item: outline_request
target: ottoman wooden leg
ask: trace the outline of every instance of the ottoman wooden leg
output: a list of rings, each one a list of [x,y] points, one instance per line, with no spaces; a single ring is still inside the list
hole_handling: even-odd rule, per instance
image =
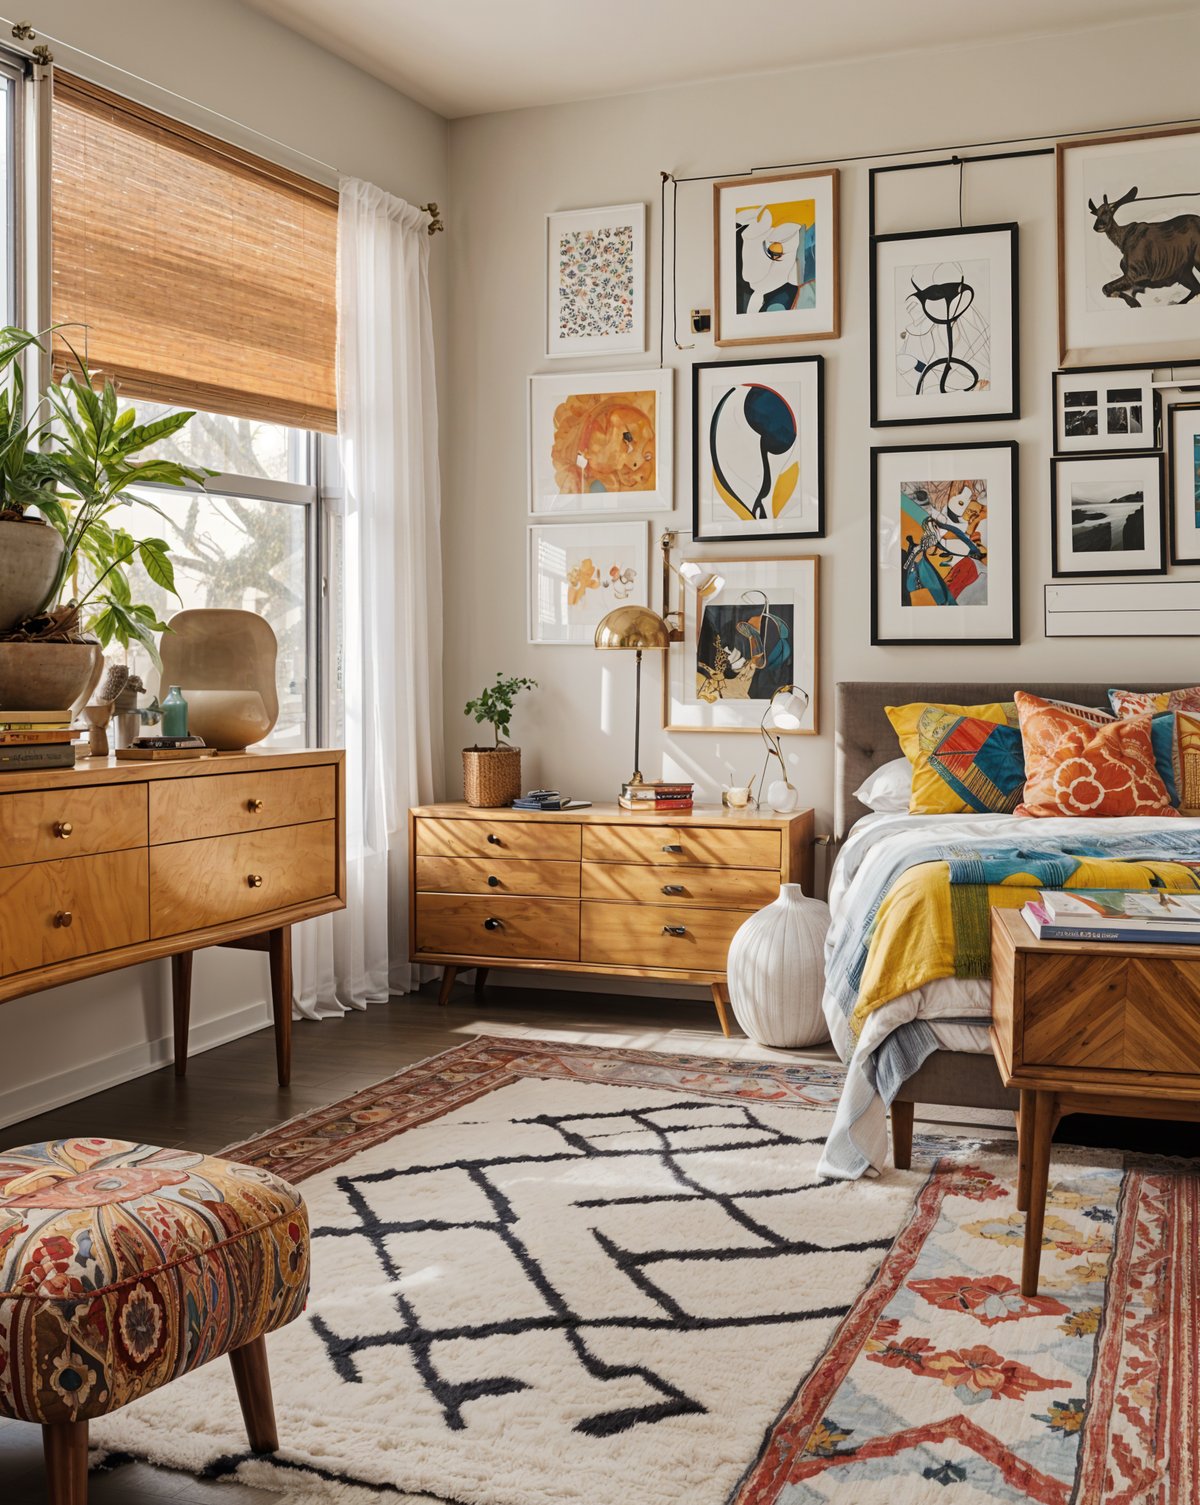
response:
[[[259,1454],[277,1451],[279,1444],[267,1358],[265,1337],[259,1337],[241,1348],[231,1351],[229,1355],[238,1396],[251,1449]]]
[[[88,1421],[47,1424],[42,1427],[47,1480],[47,1492],[50,1505],[86,1505],[88,1482]]]
[[[892,1102],[890,1113],[892,1133],[893,1161],[895,1169],[908,1171],[911,1167],[914,1126],[915,1103],[897,1099]]]

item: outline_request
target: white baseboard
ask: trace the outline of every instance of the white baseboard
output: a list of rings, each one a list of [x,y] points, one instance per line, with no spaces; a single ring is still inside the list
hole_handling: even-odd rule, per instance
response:
[[[99,1060],[90,1061],[57,1074],[0,1093],[0,1127],[30,1118],[159,1069],[175,1059],[172,1035],[151,1041],[137,1042]],[[193,1056],[257,1031],[272,1023],[271,1006],[264,1001],[210,1021],[192,1026],[188,1051]]]

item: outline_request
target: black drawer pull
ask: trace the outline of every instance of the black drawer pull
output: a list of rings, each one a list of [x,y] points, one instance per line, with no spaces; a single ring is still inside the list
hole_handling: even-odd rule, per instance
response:
[[[662,932],[674,936],[681,937],[686,935],[686,927],[681,925],[665,925]]]
[[[668,895],[683,895],[685,891],[683,884],[667,884],[662,887],[663,894]]]
[[[502,845],[501,839],[495,833],[489,833],[487,837],[488,843],[496,845]]]
[[[500,879],[494,875],[488,875],[487,882],[490,887],[496,887],[500,885]]]
[[[662,847],[663,852],[671,854],[682,854],[684,848],[679,844],[667,844]]]
[[[499,918],[493,917],[488,917],[483,923],[486,930],[494,931],[503,928],[503,923]]]

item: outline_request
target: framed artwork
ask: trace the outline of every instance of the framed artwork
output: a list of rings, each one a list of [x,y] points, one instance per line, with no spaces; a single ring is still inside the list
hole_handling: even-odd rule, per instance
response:
[[[648,523],[595,521],[586,523],[534,525],[529,528],[529,642],[535,644],[573,644],[593,646],[595,628],[603,617],[617,605],[649,605],[648,552]]]
[[[1019,418],[1018,293],[1018,225],[1008,224],[875,236],[871,249],[871,422],[875,426]]]
[[[1104,360],[1164,364],[1200,356],[1200,125],[1057,144],[1058,285],[1060,365],[1085,366]]]
[[[1118,455],[1059,459],[1051,461],[1052,569],[1053,577],[1153,575],[1165,573],[1164,508],[1161,455],[1135,457]]]
[[[794,684],[807,691],[811,699],[798,735],[817,733],[818,665],[819,560],[815,557],[714,559],[705,558],[700,562],[725,577],[720,594],[707,599],[698,617],[684,620],[684,641],[669,646],[664,684],[664,727],[675,732],[693,731],[755,733],[776,690]]]
[[[1017,443],[936,444],[918,447],[876,447],[872,449],[871,549],[872,644],[946,646],[1019,643],[1019,529]]]
[[[757,540],[824,536],[823,358],[817,355],[752,361],[703,363],[693,365],[693,535],[698,540]]]
[[[1169,411],[1170,444],[1171,550],[1173,563],[1180,565],[1200,564],[1200,403],[1180,403],[1172,406]]]
[[[645,347],[645,206],[641,202],[603,208],[554,213],[547,215],[547,320],[546,353],[549,358],[641,352]]]
[[[1147,452],[1159,449],[1161,418],[1159,396],[1153,387],[1152,369],[1097,367],[1054,372],[1052,384],[1056,455],[1101,451]]]
[[[665,511],[673,510],[673,444],[672,371],[655,369],[630,372],[534,376],[530,378],[529,418],[530,438],[530,510],[533,515]]]
[[[839,236],[839,170],[825,170],[723,180],[714,184],[715,345],[719,346],[839,337],[840,327]]]

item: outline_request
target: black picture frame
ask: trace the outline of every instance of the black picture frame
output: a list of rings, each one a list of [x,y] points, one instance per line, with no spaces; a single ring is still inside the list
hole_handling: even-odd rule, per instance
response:
[[[875,235],[870,238],[869,293],[870,349],[870,425],[876,428],[939,425],[945,423],[1013,421],[1021,416],[1020,383],[1019,308],[1019,226],[1016,221],[984,225],[976,225]],[[975,411],[949,414],[938,412],[908,417],[880,417],[880,411],[879,286],[878,252],[882,245],[903,242],[928,241],[984,234],[1007,234],[1009,238],[1009,266],[1011,326],[1010,333],[1011,365],[1010,376],[1011,404],[991,411]]]
[[[984,646],[1015,646],[1021,643],[1020,607],[1020,534],[1019,443],[1012,440],[985,440],[958,443],[953,441],[913,445],[872,445],[870,452],[871,477],[870,516],[870,574],[871,646],[933,647]],[[888,454],[970,451],[1008,452],[1011,504],[1011,549],[1012,569],[1010,609],[1011,631],[1008,635],[964,638],[931,637],[919,638],[882,636],[879,627],[879,458]]]
[[[1133,455],[1126,452],[1059,456],[1051,459],[1051,575],[1053,579],[1152,578],[1168,573],[1166,522],[1166,490],[1164,474],[1164,455],[1155,452]],[[1059,471],[1062,466],[1081,463],[1122,462],[1133,459],[1153,462],[1158,478],[1157,532],[1159,565],[1151,568],[1071,569],[1063,567],[1058,544]]]
[[[741,542],[762,544],[774,541],[825,537],[825,470],[824,357],[819,354],[705,362],[694,363],[692,369],[691,415],[692,437],[692,531],[695,542]],[[810,366],[815,373],[817,414],[816,459],[817,493],[817,519],[816,528],[784,531],[728,531],[708,532],[703,530],[701,515],[701,487],[706,468],[701,457],[700,391],[703,371],[782,366]]]
[[[1176,452],[1175,413],[1180,412],[1200,412],[1200,402],[1182,402],[1169,405],[1167,419],[1167,468],[1169,479],[1168,495],[1169,509],[1169,540],[1171,563],[1177,566],[1200,565],[1200,548],[1195,555],[1187,556],[1179,553],[1179,497],[1177,493],[1177,481],[1178,459]]]
[[[1069,450],[1061,448],[1059,429],[1059,387],[1065,382],[1074,382],[1092,376],[1102,376],[1117,371],[1135,371],[1153,373],[1155,365],[1129,362],[1066,368],[1055,370],[1051,377],[1051,409],[1053,430],[1052,455],[1057,458],[1100,457],[1111,454],[1119,454],[1134,457],[1157,453],[1164,448],[1164,419],[1161,393],[1148,381],[1152,418],[1149,437],[1151,441],[1141,445],[1114,449],[1106,436],[1099,436],[1094,448],[1085,447]]]

